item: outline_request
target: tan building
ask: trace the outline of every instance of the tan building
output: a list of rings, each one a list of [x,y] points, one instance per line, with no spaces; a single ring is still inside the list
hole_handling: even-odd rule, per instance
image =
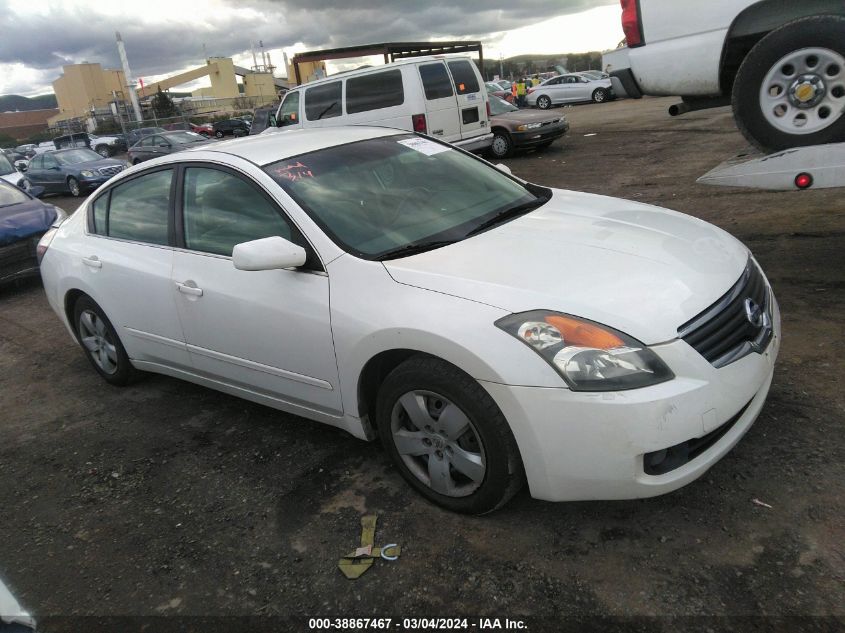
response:
[[[52,84],[58,102],[59,114],[48,119],[50,125],[63,120],[89,116],[93,108],[101,109],[109,107],[109,103],[114,99],[113,92],[124,93],[126,89],[124,73],[120,70],[110,69],[103,69],[99,63],[84,63],[63,66],[63,74]]]

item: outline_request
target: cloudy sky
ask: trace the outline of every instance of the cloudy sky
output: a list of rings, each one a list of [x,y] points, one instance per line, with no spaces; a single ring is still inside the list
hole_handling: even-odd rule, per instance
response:
[[[204,50],[211,56],[232,56],[242,65],[251,66],[250,43],[262,41],[279,67],[276,76],[284,76],[282,53],[379,42],[445,39],[481,39],[488,59],[527,53],[580,52],[613,48],[622,37],[618,0],[237,0],[0,0],[0,94],[34,95],[52,91],[51,83],[61,72],[61,65],[84,61],[99,62],[105,67],[120,67],[114,32],[121,31],[133,75],[151,81],[203,63]]]

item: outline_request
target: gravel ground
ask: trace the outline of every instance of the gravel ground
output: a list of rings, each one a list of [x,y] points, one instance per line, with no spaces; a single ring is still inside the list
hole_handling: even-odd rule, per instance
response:
[[[541,184],[611,195],[670,207],[710,221],[733,233],[751,248],[771,280],[783,311],[784,343],[768,403],[744,441],[699,480],[672,494],[648,500],[554,504],[534,501],[524,491],[500,512],[479,519],[451,514],[428,504],[405,485],[378,445],[361,442],[337,430],[170,378],[153,376],[126,389],[111,388],[99,379],[48,307],[38,280],[0,291],[0,574],[21,603],[37,616],[193,615],[430,616],[474,615],[845,616],[845,434],[845,362],[845,254],[845,200],[839,190],[776,193],[702,187],[694,178],[746,147],[726,108],[671,119],[664,113],[672,99],[647,99],[566,108],[571,134],[547,150],[506,160],[515,174]],[[336,569],[338,557],[358,542],[360,516],[378,513],[377,543],[400,542],[403,556],[396,563],[379,562],[359,580],[348,581]],[[53,197],[51,201],[73,211],[78,200]],[[47,621],[45,630],[71,630],[70,625]]]

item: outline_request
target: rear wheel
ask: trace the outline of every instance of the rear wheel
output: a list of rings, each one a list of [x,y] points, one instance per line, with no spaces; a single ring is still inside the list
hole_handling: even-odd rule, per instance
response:
[[[101,157],[107,158],[111,156],[111,153],[108,146],[104,145],[98,145],[95,150]]]
[[[471,377],[445,361],[422,355],[408,359],[387,376],[379,391],[377,405],[377,418],[381,440],[398,469],[411,486],[434,503],[456,512],[482,514],[503,506],[521,487],[524,477],[517,447],[505,418],[488,393]]]
[[[541,109],[549,109],[552,104],[550,97],[546,95],[541,95],[537,100],[537,107]]]
[[[99,375],[111,384],[121,386],[129,384],[139,373],[132,365],[127,354],[114,328],[99,306],[87,296],[83,296],[74,305],[74,323],[78,338],[90,362]]]
[[[732,100],[735,119],[739,128],[749,141],[764,150],[780,150],[792,147],[829,143],[845,140],[845,16],[812,16],[786,24],[763,37],[752,49],[741,64],[733,85]]]
[[[497,158],[505,158],[511,155],[513,151],[513,143],[509,134],[505,131],[501,130],[494,131],[494,137],[490,149],[492,155]]]
[[[592,97],[593,102],[598,103],[604,103],[607,99],[607,90],[599,88],[593,92]]]
[[[75,177],[69,177],[67,181],[68,188],[71,194],[75,197],[79,197],[81,194],[81,189],[79,183]]]

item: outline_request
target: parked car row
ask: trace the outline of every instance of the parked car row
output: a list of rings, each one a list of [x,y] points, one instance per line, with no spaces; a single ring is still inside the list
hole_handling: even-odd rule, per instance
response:
[[[24,188],[42,186],[45,193],[69,193],[76,197],[93,190],[113,176],[126,168],[127,163],[113,158],[106,158],[87,148],[71,148],[38,155],[30,160],[28,165],[22,167],[25,178]]]

